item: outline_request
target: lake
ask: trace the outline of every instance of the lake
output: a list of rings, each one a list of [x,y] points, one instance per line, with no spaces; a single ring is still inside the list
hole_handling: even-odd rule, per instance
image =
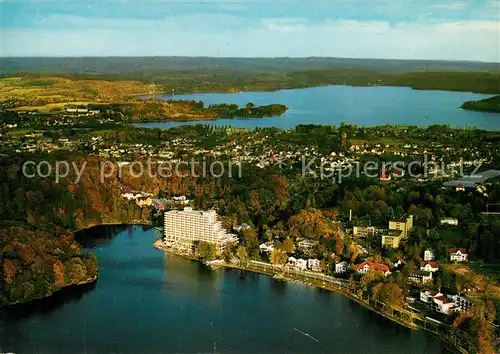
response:
[[[163,96],[162,99],[202,100],[206,105],[217,103],[231,103],[243,105],[251,101],[257,105],[265,105],[275,103],[286,105],[290,109],[280,117],[233,119],[221,119],[214,121],[143,123],[135,124],[140,127],[161,128],[168,128],[181,125],[206,124],[219,126],[230,125],[241,128],[272,127],[290,129],[299,124],[318,124],[339,126],[343,122],[364,126],[395,125],[411,125],[426,126],[436,124],[448,124],[454,126],[474,126],[480,129],[491,130],[500,130],[500,114],[462,110],[458,107],[467,100],[478,100],[493,96],[463,92],[414,90],[406,87],[371,87],[327,86],[314,88],[281,90],[272,92],[210,93],[169,96]]]
[[[155,229],[131,226],[127,227],[98,227],[79,233],[76,238],[88,249],[92,249],[99,257],[100,275],[97,284],[63,290],[51,298],[0,312],[0,352],[36,353],[215,353],[443,353],[447,346],[427,333],[409,330],[365,309],[342,295],[296,283],[277,280],[267,276],[236,270],[221,269],[213,271],[198,262],[183,259],[153,248],[152,244],[158,235]],[[310,334],[314,340],[298,331]]]

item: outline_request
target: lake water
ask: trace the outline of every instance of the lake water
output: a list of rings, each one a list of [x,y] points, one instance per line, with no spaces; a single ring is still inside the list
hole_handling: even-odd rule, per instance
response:
[[[79,234],[79,241],[97,254],[100,264],[100,278],[95,285],[63,290],[53,297],[28,305],[24,305],[0,312],[0,352],[33,353],[286,353],[442,353],[447,346],[426,333],[409,330],[371,312],[341,295],[301,284],[279,281],[267,276],[242,271],[222,269],[213,272],[199,263],[169,255],[151,246],[157,235],[155,230],[135,226],[94,228]],[[294,328],[315,337],[316,341],[298,332]]]
[[[370,87],[328,86],[314,88],[283,90],[272,92],[216,93],[210,93],[169,96],[163,96],[163,99],[172,99],[202,100],[206,105],[217,103],[234,103],[240,105],[252,102],[259,106],[275,103],[286,105],[290,109],[280,117],[245,119],[221,119],[214,121],[145,123],[136,126],[156,128],[168,128],[181,125],[206,124],[221,126],[228,125],[245,128],[266,127],[294,128],[297,124],[318,124],[339,126],[341,122],[367,126],[375,126],[389,124],[428,126],[434,124],[449,124],[453,126],[474,126],[480,129],[491,130],[500,130],[500,114],[462,110],[458,107],[467,100],[477,100],[493,96],[489,95],[462,92],[413,90],[406,87]]]

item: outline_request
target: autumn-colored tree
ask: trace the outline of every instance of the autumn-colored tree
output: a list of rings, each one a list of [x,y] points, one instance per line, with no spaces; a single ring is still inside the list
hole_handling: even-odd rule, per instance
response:
[[[54,283],[59,287],[63,287],[65,284],[65,267],[63,263],[59,260],[56,260],[53,264],[53,271]]]
[[[281,266],[285,265],[288,259],[288,255],[282,250],[280,249],[276,249],[272,251],[270,255],[270,262],[274,265]]]
[[[479,301],[475,302],[472,307],[468,312],[462,312],[457,315],[453,321],[452,330],[456,331],[461,330],[467,333],[471,342],[476,348],[478,353],[482,353],[491,354],[496,353],[492,344],[492,339],[494,331],[494,323],[496,312],[494,304],[489,299],[487,302]]]
[[[369,286],[376,282],[380,281],[384,276],[382,272],[372,269],[370,269],[365,275],[364,274],[360,280],[360,283],[365,286]]]
[[[338,227],[325,217],[321,211],[317,209],[309,209],[307,210],[303,210],[289,219],[287,224],[293,237],[302,237],[312,239],[317,239],[321,237],[327,238],[338,234]]]
[[[201,260],[206,261],[210,261],[216,258],[217,254],[217,249],[215,245],[215,244],[202,241],[197,245],[197,253]]]
[[[237,249],[237,253],[236,254],[238,258],[239,259],[243,261],[247,260],[249,256],[248,257],[248,253],[246,247],[242,245],[239,245]]]
[[[83,262],[80,258],[73,258],[69,261],[68,261],[65,267],[65,280],[67,283],[74,284],[78,283],[84,280],[87,274],[86,268]]]
[[[282,244],[281,249],[287,254],[292,254],[295,250],[295,246],[293,240],[289,238],[287,238]]]
[[[16,271],[16,268],[12,260],[8,259],[4,259],[3,264],[4,278],[7,284],[12,284],[14,280]]]
[[[389,284],[379,283],[372,288],[372,294],[374,298],[394,308],[402,308],[404,303],[404,296],[402,289],[396,284],[393,283]]]
[[[85,265],[87,272],[87,274],[90,278],[97,277],[99,268],[98,267],[98,261],[96,256],[93,252],[89,252],[88,256],[83,261]]]
[[[27,244],[23,244],[20,252],[21,258],[24,264],[31,264],[37,261],[37,254],[35,250],[29,245]]]
[[[244,243],[246,247],[251,249],[252,248],[258,247],[259,243],[257,236],[257,231],[253,228],[248,228],[242,231],[243,239]]]
[[[261,211],[261,203],[259,193],[256,191],[251,191],[249,197],[250,206],[254,211],[256,213],[260,213]]]

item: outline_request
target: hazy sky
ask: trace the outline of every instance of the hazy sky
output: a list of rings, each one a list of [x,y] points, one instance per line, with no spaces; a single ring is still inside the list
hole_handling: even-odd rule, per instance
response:
[[[433,59],[472,60],[500,62],[500,0],[420,0],[416,1],[394,0],[334,0],[326,1],[288,0],[260,1],[256,0],[228,1],[109,0],[73,1],[0,0],[1,32],[1,56],[152,56],[156,55],[244,57],[263,57],[290,56],[294,57],[321,56],[368,58]]]

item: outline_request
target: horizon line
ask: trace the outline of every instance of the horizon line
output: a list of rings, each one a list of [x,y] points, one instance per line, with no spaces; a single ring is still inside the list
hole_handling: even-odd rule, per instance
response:
[[[413,61],[436,62],[450,62],[473,63],[498,64],[500,70],[500,60],[496,62],[494,61],[469,60],[451,59],[418,59],[396,58],[372,58],[350,57],[318,56],[282,56],[268,57],[264,56],[248,57],[220,56],[199,56],[177,55],[154,55],[136,56],[132,55],[130,56],[118,55],[96,56],[39,56],[33,55],[35,56],[0,56],[0,60],[3,59],[62,59],[107,58],[179,58],[202,59],[231,59],[235,60],[242,59],[316,59],[336,59],[359,60],[401,61]]]

